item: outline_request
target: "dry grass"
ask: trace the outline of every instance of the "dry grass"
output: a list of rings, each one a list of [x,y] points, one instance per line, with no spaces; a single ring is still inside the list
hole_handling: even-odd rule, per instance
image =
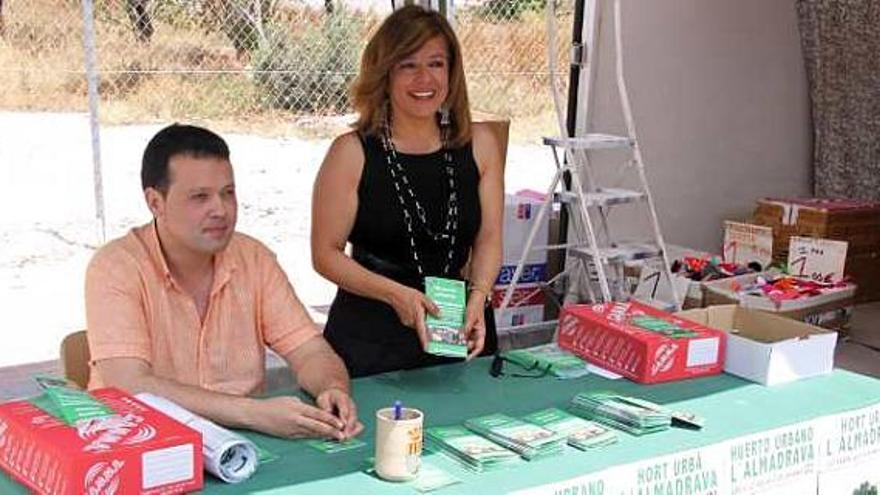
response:
[[[162,122],[175,119],[206,121],[221,129],[273,135],[296,135],[302,137],[327,137],[343,129],[347,118],[306,115],[277,110],[254,82],[247,58],[236,52],[227,37],[194,22],[171,22],[161,16],[154,18],[156,32],[150,44],[137,43],[119,2],[98,2],[97,31],[102,122],[111,123]],[[0,43],[0,108],[35,111],[86,111],[87,82],[85,77],[80,4],[72,0],[5,0],[6,32]],[[511,141],[535,142],[541,134],[555,131],[555,119],[547,85],[543,17],[531,15],[520,22],[494,24],[463,15],[459,24],[474,109],[511,118]],[[284,11],[278,21],[294,31],[298,23],[321,21],[313,12]],[[568,39],[562,32],[558,39]],[[560,58],[566,51],[560,47]]]

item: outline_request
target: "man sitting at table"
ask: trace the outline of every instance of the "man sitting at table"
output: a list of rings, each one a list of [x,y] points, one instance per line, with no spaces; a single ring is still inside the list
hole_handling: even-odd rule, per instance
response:
[[[284,437],[324,437],[342,440],[355,436],[362,430],[349,390],[349,379],[343,363],[326,342],[303,307],[273,253],[257,240],[236,232],[237,198],[227,144],[217,134],[203,128],[175,124],[159,131],[148,144],[143,156],[141,178],[146,201],[154,220],[103,246],[90,261],[86,277],[87,335],[92,362],[89,388],[116,386],[132,393],[149,392],[168,398],[194,412],[222,424]],[[285,358],[301,387],[315,397],[317,408],[290,396],[257,399],[249,396],[262,390],[265,374],[265,344]]]

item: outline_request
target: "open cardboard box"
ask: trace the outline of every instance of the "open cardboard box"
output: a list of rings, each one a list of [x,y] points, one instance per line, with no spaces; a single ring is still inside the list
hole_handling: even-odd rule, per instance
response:
[[[829,373],[833,367],[833,360],[837,337],[836,333],[801,322],[762,311],[749,309],[734,305],[724,305],[683,311],[675,315],[710,327],[728,331],[728,336],[724,371],[765,385],[774,385]]]
[[[826,328],[838,330],[846,330],[852,312],[853,300],[856,289],[855,284],[850,283],[845,286],[829,290],[819,295],[784,301],[777,303],[763,296],[737,294],[738,287],[749,285],[761,274],[756,273],[742,276],[735,279],[723,279],[706,287],[704,297],[706,306],[733,304],[738,304],[746,308],[763,310]]]
[[[730,287],[737,287],[754,280],[756,276],[762,274],[763,272],[757,273],[750,273],[723,278],[704,282],[696,281],[691,281],[683,307],[686,309],[708,307],[706,293],[713,288],[719,288],[723,290]]]
[[[682,305],[684,309],[707,307],[705,294],[709,288],[714,287],[725,289],[735,282],[737,287],[754,279],[754,273],[750,273],[707,281],[689,280],[685,282],[683,272],[673,274],[676,278],[679,298],[683,298]],[[706,252],[680,246],[667,244],[667,251],[670,259],[682,260],[688,257],[707,259],[716,258],[721,256]],[[645,260],[629,260],[624,263],[624,275],[627,279],[628,289],[631,293],[635,291],[640,279]]]

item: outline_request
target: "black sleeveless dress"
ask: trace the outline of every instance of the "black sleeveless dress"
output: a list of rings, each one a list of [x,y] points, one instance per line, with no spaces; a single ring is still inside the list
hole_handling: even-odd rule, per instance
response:
[[[324,332],[326,339],[343,360],[353,377],[460,361],[431,355],[423,352],[415,331],[403,325],[392,307],[378,300],[355,295],[340,288],[331,306]],[[366,268],[410,287],[424,291],[424,282],[415,265],[404,218],[380,138],[376,136],[360,136],[366,160],[358,187],[358,208],[349,241],[352,245],[352,257]],[[448,274],[443,274],[449,252],[448,242],[435,242],[414,220],[413,227],[416,246],[426,276],[445,276],[457,279],[467,261],[481,222],[481,210],[478,193],[480,175],[469,144],[451,151],[455,167],[459,215],[457,236]],[[449,192],[442,150],[433,153],[417,155],[398,152],[398,157],[413,190],[423,207],[429,226],[439,226],[445,218]],[[486,337],[483,355],[493,354],[497,347],[497,337],[492,308],[486,305]]]

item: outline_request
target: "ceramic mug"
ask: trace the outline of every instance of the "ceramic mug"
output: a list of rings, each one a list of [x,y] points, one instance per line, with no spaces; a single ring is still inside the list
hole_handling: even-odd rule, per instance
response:
[[[385,408],[376,411],[375,471],[381,478],[392,481],[400,481],[411,480],[417,476],[421,463],[421,456],[423,444],[423,413],[417,409],[407,408],[400,408],[400,419],[394,419],[395,413],[394,408]]]

